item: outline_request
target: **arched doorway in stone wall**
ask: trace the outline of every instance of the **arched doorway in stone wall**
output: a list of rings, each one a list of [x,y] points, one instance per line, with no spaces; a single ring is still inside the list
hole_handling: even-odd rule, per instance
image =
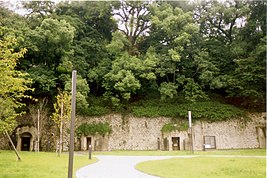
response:
[[[33,151],[34,149],[34,144],[37,140],[37,129],[35,127],[31,126],[24,126],[16,129],[17,145],[17,150],[22,151]]]
[[[30,148],[32,136],[29,132],[24,132],[26,133],[21,134],[20,138],[21,136],[21,151],[30,151]]]

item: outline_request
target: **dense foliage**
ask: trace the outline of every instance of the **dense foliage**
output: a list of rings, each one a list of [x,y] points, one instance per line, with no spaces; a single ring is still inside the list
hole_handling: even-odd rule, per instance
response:
[[[134,116],[141,117],[159,117],[161,116],[174,118],[178,119],[179,118],[183,120],[187,120],[188,116],[188,111],[192,111],[192,116],[193,120],[206,119],[209,121],[221,121],[234,118],[239,118],[245,115],[245,111],[243,111],[236,107],[228,104],[224,104],[217,102],[213,101],[209,101],[193,103],[181,103],[173,101],[163,101],[159,102],[158,100],[152,100],[144,101],[144,99],[141,103],[135,104],[132,108],[132,112]]]
[[[15,118],[23,112],[18,110],[22,105],[23,107],[23,102],[21,102],[23,98],[32,98],[24,93],[30,89],[29,87],[31,80],[24,78],[28,75],[24,72],[15,70],[19,58],[23,56],[27,49],[19,49],[18,51],[14,51],[14,47],[16,44],[16,39],[11,36],[7,36],[0,39],[0,77],[1,75],[0,84],[0,134],[4,131],[10,131],[16,127]],[[2,31],[0,28],[0,34]]]
[[[76,130],[76,134],[79,138],[82,135],[97,135],[95,134],[103,135],[108,134],[112,132],[112,128],[111,127],[108,123],[104,122],[106,123],[99,122],[101,123],[84,123],[79,126]]]
[[[75,1],[54,3],[53,1],[20,1],[20,5],[15,10],[26,10],[24,14],[19,15],[7,9],[9,2],[0,2],[0,33],[1,47],[5,50],[14,50],[14,54],[19,53],[17,64],[12,70],[18,74],[28,73],[28,80],[32,81],[31,88],[35,89],[26,94],[37,99],[48,98],[51,102],[50,106],[52,111],[59,91],[70,91],[71,85],[71,71],[75,69],[78,75],[77,86],[77,114],[82,115],[101,115],[113,111],[130,111],[137,116],[155,117],[159,116],[178,117],[185,117],[188,109],[192,110],[195,118],[207,118],[211,120],[221,120],[242,115],[240,110],[228,104],[249,109],[264,110],[266,94],[266,77],[265,73],[266,59],[266,1],[201,1],[197,2],[185,1],[123,1]],[[140,102],[148,98],[155,98],[159,101],[147,106],[136,106],[134,102]],[[160,104],[172,99],[179,95],[184,99],[180,102],[164,106]],[[12,35],[17,40],[17,44],[12,46],[8,45],[7,37]],[[218,103],[214,97],[219,95],[223,104]],[[28,106],[33,101],[23,100]],[[6,117],[4,113],[0,117]],[[28,49],[22,51],[18,49]]]

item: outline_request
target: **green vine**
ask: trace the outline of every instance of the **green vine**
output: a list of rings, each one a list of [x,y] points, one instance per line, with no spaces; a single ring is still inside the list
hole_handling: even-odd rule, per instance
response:
[[[185,131],[187,130],[189,126],[188,127],[188,123],[184,122],[180,122],[182,123],[168,123],[163,126],[161,130],[163,133],[169,133],[175,131]]]
[[[84,123],[79,126],[76,130],[76,135],[79,137],[81,137],[81,135],[94,135],[98,134],[102,135],[109,134],[112,132],[112,128],[111,127],[107,122],[103,123],[99,122],[99,123],[92,122],[94,123]]]
[[[245,116],[245,112],[238,108],[234,106],[226,104],[221,104],[223,103],[209,101],[209,102],[186,103],[179,104],[177,103],[167,103],[162,102],[152,103],[144,103],[140,105],[132,107],[132,114],[137,117],[160,117],[183,118],[187,118],[188,116],[188,111],[191,110],[192,112],[192,117],[195,121],[195,119],[200,120],[200,119],[209,121],[210,122],[223,121],[234,118],[238,118],[243,117]]]

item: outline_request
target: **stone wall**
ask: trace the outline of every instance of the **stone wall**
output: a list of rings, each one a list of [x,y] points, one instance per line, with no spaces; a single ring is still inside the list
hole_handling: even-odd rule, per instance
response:
[[[89,123],[96,122],[108,122],[112,128],[112,133],[107,135],[85,135],[80,138],[75,138],[75,150],[88,150],[88,140],[90,140],[93,150],[101,150],[105,151],[114,150],[171,150],[175,149],[182,150],[189,150],[189,131],[183,131],[181,132],[177,131],[169,133],[162,133],[161,128],[166,124],[172,122],[171,118],[160,117],[156,118],[136,118],[132,116],[124,116],[117,114],[112,114],[100,117],[78,117],[76,121],[76,127],[85,122]],[[239,120],[233,120],[225,122],[207,123],[209,122],[198,121],[193,123],[193,142],[194,150],[203,150],[204,136],[210,136],[215,138],[216,145],[216,149],[227,149],[250,148],[266,148],[266,113],[257,113],[255,114],[250,114],[251,121],[246,122],[246,123]],[[56,146],[57,136],[51,136],[51,133],[56,133],[56,129],[47,132],[47,140],[45,133],[42,137],[41,143],[43,148],[42,150],[53,151]],[[68,142],[69,138],[67,123],[64,132],[63,147],[65,152],[68,148]],[[0,135],[0,149],[4,149],[8,148],[8,140],[4,137]],[[173,143],[176,139],[177,143]]]
[[[171,119],[162,117],[156,118],[136,118],[132,116],[128,116],[122,117],[121,115],[113,114],[100,117],[80,117],[76,123],[77,126],[84,122],[92,123],[93,122],[108,122],[112,127],[113,132],[111,134],[107,135],[102,138],[98,136],[84,136],[83,139],[86,137],[92,137],[92,140],[98,140],[102,145],[101,150],[151,150],[164,149],[173,150],[173,140],[174,138],[178,139],[178,146],[179,150],[189,150],[189,135],[187,131],[180,132],[162,133],[161,128],[166,124],[171,122]],[[223,149],[254,148],[265,147],[266,131],[264,131],[266,128],[266,113],[259,113],[257,114],[250,114],[251,121],[245,122],[234,120],[223,122],[210,123],[198,121],[193,124],[193,140],[194,150],[203,150],[204,136],[214,136],[216,144],[216,149]],[[86,142],[83,142],[83,148],[86,148]],[[97,145],[95,142],[92,146]]]
[[[5,136],[3,132],[1,135],[0,133],[0,150],[4,150],[11,149],[10,145],[9,147],[9,142],[7,137],[6,134]]]
[[[23,136],[21,136],[25,133],[28,133],[29,135],[30,142],[29,145],[29,151],[33,151],[34,149],[34,145],[36,144],[37,140],[37,129],[35,127],[27,126],[23,126],[25,127],[21,127],[17,128],[16,132],[17,140],[17,145],[16,147],[18,151],[21,151],[21,147],[23,143],[22,142]]]

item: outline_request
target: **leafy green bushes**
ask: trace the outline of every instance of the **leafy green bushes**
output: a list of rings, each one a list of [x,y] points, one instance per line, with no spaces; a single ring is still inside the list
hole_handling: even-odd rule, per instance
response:
[[[215,121],[221,121],[226,120],[232,118],[240,117],[245,115],[244,111],[238,108],[231,105],[219,103],[219,102],[210,101],[206,102],[188,103],[182,103],[180,104],[176,103],[164,102],[158,101],[157,105],[151,104],[151,102],[146,103],[142,103],[142,104],[138,106],[136,105],[132,107],[132,114],[137,117],[160,117],[160,116],[176,118],[187,118],[188,116],[188,111],[191,110],[192,112],[192,118],[195,119],[205,119],[212,122]]]
[[[82,135],[95,135],[97,134],[104,135],[108,133],[111,133],[112,132],[112,128],[111,127],[107,122],[103,123],[99,122],[101,123],[97,123],[93,122],[95,123],[84,123],[79,126],[76,130],[76,133],[79,138]]]

